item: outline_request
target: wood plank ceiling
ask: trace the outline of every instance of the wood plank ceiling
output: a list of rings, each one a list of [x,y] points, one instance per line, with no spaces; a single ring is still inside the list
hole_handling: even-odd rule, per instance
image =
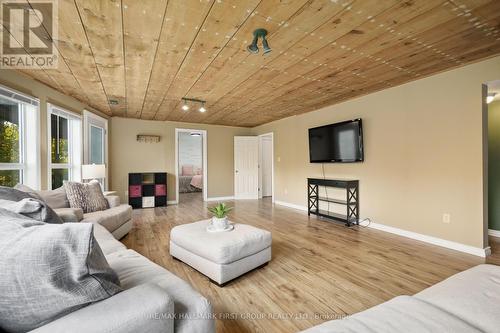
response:
[[[494,0],[169,0],[59,0],[59,39],[56,44],[60,57],[58,70],[23,70],[26,74],[109,115],[147,119],[245,126],[251,127],[281,118],[306,112],[499,54],[500,50],[500,1]],[[246,50],[255,28],[266,28],[269,32],[268,39],[273,51],[266,56],[249,54]],[[182,111],[182,96],[206,100],[206,114],[194,110]],[[109,100],[118,101],[117,105],[110,104]]]

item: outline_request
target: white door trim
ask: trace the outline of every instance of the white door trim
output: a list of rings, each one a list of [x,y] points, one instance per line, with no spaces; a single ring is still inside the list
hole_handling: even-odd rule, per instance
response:
[[[271,180],[272,186],[272,201],[274,204],[275,200],[275,178],[274,157],[274,134],[273,132],[269,132],[264,134],[258,135],[259,139],[259,150],[263,149],[262,148],[262,137],[270,137],[271,139],[271,151],[272,159],[271,163],[272,173],[271,175],[272,181]],[[259,199],[263,198],[262,197],[262,182],[261,184],[262,178],[262,169],[263,168],[259,167]],[[259,153],[259,161],[260,167],[262,164],[260,158],[262,155],[260,150]]]
[[[179,164],[178,166],[179,160],[179,133],[183,132],[196,133],[200,133],[202,136],[202,140],[203,150],[202,154],[203,176],[203,191],[202,189],[203,196],[203,200],[207,201],[208,186],[207,173],[208,175],[207,166],[207,131],[205,130],[188,129],[182,128],[175,128],[175,171],[176,193],[176,197],[175,202],[178,203],[179,201]]]

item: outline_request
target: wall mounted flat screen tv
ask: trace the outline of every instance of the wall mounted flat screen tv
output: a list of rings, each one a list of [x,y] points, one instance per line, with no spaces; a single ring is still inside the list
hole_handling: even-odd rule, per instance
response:
[[[362,122],[361,118],[342,122],[309,129],[309,143],[310,163],[338,162],[342,163],[357,162],[364,161]]]

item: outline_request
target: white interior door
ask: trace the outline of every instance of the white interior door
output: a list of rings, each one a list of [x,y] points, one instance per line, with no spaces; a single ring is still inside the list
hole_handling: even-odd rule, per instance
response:
[[[235,177],[234,181],[235,187],[234,191],[236,199],[258,199],[259,179],[259,173],[258,169],[259,165],[259,141],[258,137],[248,136],[234,136],[234,156],[235,160],[234,164],[235,170]]]
[[[273,159],[272,152],[272,138],[268,136],[261,137],[261,162],[260,164],[262,176],[262,182],[261,189],[262,197],[272,196],[272,157]]]

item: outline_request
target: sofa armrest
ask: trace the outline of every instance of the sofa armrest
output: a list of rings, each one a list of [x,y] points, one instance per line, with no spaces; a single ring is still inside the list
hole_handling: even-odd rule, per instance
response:
[[[112,333],[134,333],[138,332],[151,333],[174,333],[174,304],[172,299],[165,290],[152,283],[148,283],[121,292],[107,299],[90,305],[69,314],[34,330],[30,333],[99,333],[103,332]]]
[[[64,221],[62,222],[79,222],[84,219],[84,214],[82,209],[80,208],[55,208],[57,209],[53,209],[58,216]]]
[[[115,195],[109,195],[105,196],[105,198],[108,202],[110,208],[116,207],[120,205],[120,200],[119,196]]]

